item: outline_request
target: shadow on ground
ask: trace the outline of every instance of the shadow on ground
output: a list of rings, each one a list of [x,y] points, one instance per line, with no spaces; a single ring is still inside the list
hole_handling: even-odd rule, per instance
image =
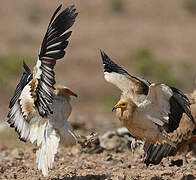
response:
[[[87,174],[89,175],[83,176],[75,176],[77,175],[71,176],[73,177],[67,176],[67,175],[62,178],[54,178],[50,180],[104,180],[111,177],[109,176],[111,175],[106,174],[98,175]]]
[[[191,174],[189,174],[184,176],[180,179],[183,180],[194,180],[196,177]]]

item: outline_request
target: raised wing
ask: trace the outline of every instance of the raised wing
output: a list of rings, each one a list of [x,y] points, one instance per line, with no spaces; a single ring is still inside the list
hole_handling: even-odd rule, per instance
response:
[[[194,119],[191,113],[190,108],[190,104],[188,99],[182,92],[175,88],[170,87],[164,84],[151,84],[149,88],[149,92],[146,98],[143,103],[140,104],[140,106],[144,106],[147,111],[149,112],[148,117],[150,119],[155,123],[159,125],[164,127],[167,133],[168,133],[172,132],[178,128],[180,121],[182,117],[183,113],[186,113],[189,118],[194,123]]]
[[[36,114],[37,110],[42,117],[47,117],[51,112],[50,106],[53,101],[53,92],[55,81],[54,74],[53,70],[57,60],[63,57],[65,53],[65,48],[67,47],[68,43],[67,39],[71,36],[71,32],[65,33],[73,24],[77,15],[76,11],[72,5],[64,10],[56,17],[57,14],[61,8],[61,6],[59,6],[53,15],[43,40],[40,51],[36,66],[34,68],[33,75],[25,62],[24,65],[25,71],[16,89],[13,97],[10,102],[9,109],[10,107],[10,111],[8,114],[8,122],[10,126],[15,128],[19,135],[21,139],[25,141],[29,139],[31,134],[31,126],[33,122],[29,122],[33,119],[31,118],[36,118],[36,121],[40,121],[41,117]]]
[[[170,104],[169,101],[173,94],[172,90],[167,86],[163,84],[151,84],[149,87],[148,96],[147,94],[146,99],[138,106],[145,109],[146,117],[151,120],[155,123],[160,126],[164,126],[165,123],[169,123]]]
[[[40,49],[39,58],[38,58],[36,66],[34,67],[33,78],[36,82],[35,83],[35,87],[31,87],[34,91],[35,95],[35,100],[36,98],[35,104],[41,116],[45,116],[52,112],[49,106],[53,101],[53,92],[55,81],[54,75],[55,77],[55,75],[53,70],[56,63],[56,60],[61,59],[65,54],[65,48],[67,47],[68,43],[68,39],[71,35],[71,31],[65,33],[74,23],[76,17],[78,13],[74,12],[77,10],[72,6],[71,6],[62,11],[55,19],[55,17],[60,9],[61,9],[61,6],[59,6],[53,15],[50,22],[44,38]]]
[[[125,70],[112,61],[103,51],[101,51],[101,55],[104,67],[104,78],[109,82],[113,84],[123,91],[124,92],[128,92],[135,103],[138,104],[137,102],[142,102],[147,94],[148,94],[150,84],[147,80],[137,77],[131,75]],[[169,100],[170,107],[168,117],[169,115],[169,120],[167,124],[165,124],[166,130],[167,132],[171,132],[177,129],[178,126],[181,118],[182,118],[183,113],[186,113],[193,123],[194,119],[191,114],[190,109],[190,103],[187,97],[179,90],[175,88],[171,87],[170,88],[172,91],[172,95],[170,99]]]
[[[166,127],[166,131],[169,133],[172,132],[178,128],[180,121],[183,115],[183,113],[187,113],[186,114],[193,123],[195,123],[195,121],[191,113],[190,106],[190,102],[188,98],[179,90],[173,87],[170,87],[173,93],[172,97],[170,99],[170,106],[169,123],[164,127]]]
[[[8,122],[10,125],[10,127],[15,127],[16,132],[19,134],[19,139],[23,140],[25,141],[29,134],[29,127],[28,123],[24,120],[23,113],[20,104],[20,98],[23,90],[25,86],[29,85],[28,84],[32,79],[32,74],[28,66],[23,61],[24,72],[19,83],[18,84],[14,93],[14,95],[10,101],[10,102],[9,106],[10,110],[8,114]]]
[[[140,101],[139,98],[140,95],[147,95],[148,91],[148,87],[150,84],[149,82],[141,78],[130,75],[127,71],[122,68],[115,63],[102,51],[101,50],[102,63],[103,61],[104,69],[104,76],[105,80],[115,85],[116,86],[124,93],[128,92],[130,95],[135,96],[139,95],[133,99],[136,101]]]
[[[24,61],[23,62],[23,66],[25,71],[24,72],[19,83],[18,84],[14,93],[14,95],[11,99],[10,101],[9,108],[11,109],[18,99],[21,94],[22,91],[25,86],[31,81],[33,76],[32,75],[31,71]]]

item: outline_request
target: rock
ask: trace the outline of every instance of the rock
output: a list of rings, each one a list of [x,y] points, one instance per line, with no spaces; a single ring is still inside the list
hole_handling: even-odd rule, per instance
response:
[[[187,175],[186,175],[181,178],[181,180],[194,180],[196,178],[191,174]]]
[[[131,144],[134,139],[134,138],[125,127],[118,128],[118,129],[114,131],[109,131],[98,137],[95,137],[94,141],[89,144],[84,148],[82,150],[83,152],[90,153],[99,153],[103,151],[107,151],[122,152],[129,150],[130,152],[131,148]],[[137,153],[137,154],[141,152],[142,153],[143,146],[143,142],[141,141],[137,141],[137,145],[135,149],[135,150]]]
[[[170,166],[169,164],[170,167],[175,166],[179,167],[183,165],[183,160],[181,159],[177,159],[179,160],[172,160]]]
[[[119,136],[118,137],[114,131],[110,131],[104,134],[104,135],[99,137],[100,145],[100,146],[106,150],[114,150],[118,148],[121,144],[121,140]]]

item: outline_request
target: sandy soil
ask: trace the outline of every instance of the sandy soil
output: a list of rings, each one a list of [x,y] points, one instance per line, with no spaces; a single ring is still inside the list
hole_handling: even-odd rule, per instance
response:
[[[40,171],[37,170],[37,166],[35,162],[35,149],[31,147],[21,148],[12,149],[1,146],[0,161],[0,179],[34,179],[69,180],[134,180],[145,180],[149,179],[156,180],[168,180],[173,179],[178,180],[184,178],[189,175],[190,180],[191,180],[195,177],[196,179],[196,164],[193,164],[193,159],[189,153],[188,158],[189,164],[183,167],[171,166],[171,159],[176,160],[183,157],[178,156],[178,157],[168,159],[164,159],[160,165],[146,167],[141,161],[134,157],[131,151],[127,151],[119,153],[113,152],[104,152],[97,154],[90,154],[81,152],[79,147],[75,146],[71,148],[67,148],[61,147],[55,159],[54,165],[52,171],[51,169],[47,178],[43,177]]]

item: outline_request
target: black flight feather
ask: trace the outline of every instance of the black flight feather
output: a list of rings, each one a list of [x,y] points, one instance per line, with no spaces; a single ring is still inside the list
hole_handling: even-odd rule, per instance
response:
[[[19,83],[18,84],[14,93],[14,95],[11,99],[10,101],[9,108],[11,109],[15,103],[19,98],[24,87],[31,81],[33,77],[31,71],[25,62],[24,60],[23,62],[23,66],[25,71],[24,72]]]
[[[118,73],[123,75],[127,75],[131,77],[132,78],[133,78],[140,82],[142,87],[143,87],[144,93],[146,96],[148,93],[148,91],[150,84],[151,83],[141,78],[137,77],[134,76],[130,74],[125,70],[121,67],[112,61],[106,53],[100,50],[101,55],[103,64],[104,66],[104,72],[112,73],[113,72]]]
[[[42,70],[41,78],[38,81],[38,86],[36,90],[37,98],[35,104],[38,109],[39,113],[42,117],[46,116],[50,113],[52,113],[52,112],[49,106],[53,101],[53,96],[52,89],[54,89],[55,79],[55,74],[53,70],[56,63],[56,60],[63,58],[65,54],[65,49],[68,45],[68,39],[71,35],[71,31],[67,32],[66,31],[74,24],[76,16],[78,15],[74,6],[71,6],[62,11],[57,17],[57,15],[60,10],[62,6],[61,4],[56,10],[53,15],[48,26],[47,30],[41,45],[39,56],[39,60],[41,61],[41,65],[40,69]]]

